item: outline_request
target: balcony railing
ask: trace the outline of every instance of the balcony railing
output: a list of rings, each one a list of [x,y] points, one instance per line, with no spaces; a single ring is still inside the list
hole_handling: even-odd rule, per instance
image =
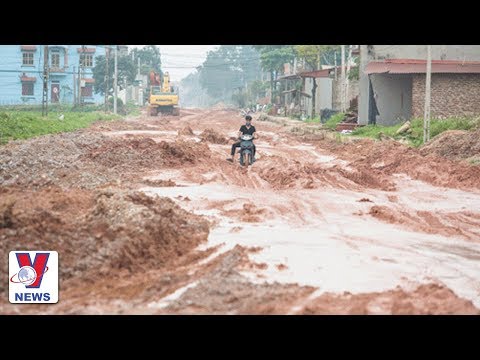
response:
[[[50,73],[65,73],[66,69],[65,67],[50,67],[49,70]]]

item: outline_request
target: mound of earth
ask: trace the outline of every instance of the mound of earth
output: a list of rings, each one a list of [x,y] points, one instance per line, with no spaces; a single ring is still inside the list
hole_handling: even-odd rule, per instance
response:
[[[222,135],[212,129],[206,129],[200,134],[200,138],[205,142],[208,142],[216,144],[225,144],[229,143],[228,139],[227,139]]]
[[[421,148],[420,153],[424,155],[432,154],[456,160],[467,159],[472,158],[480,160],[480,127],[476,131],[449,130],[435,137]]]
[[[157,197],[151,198],[140,192],[107,189],[95,192],[86,190],[74,189],[66,191],[54,186],[36,191],[2,187],[0,199],[0,258],[7,259],[9,251],[21,249],[28,250],[48,249],[58,251],[61,264],[59,271],[60,287],[68,287],[68,279],[75,277],[87,283],[92,282],[91,271],[95,272],[95,277],[115,277],[118,271],[123,270],[129,273],[141,272],[151,268],[160,269],[174,259],[186,254],[207,238],[209,231],[209,223],[201,217],[183,210],[170,199]],[[3,273],[7,273],[7,262],[1,263]],[[1,286],[0,293],[5,293],[8,289]]]

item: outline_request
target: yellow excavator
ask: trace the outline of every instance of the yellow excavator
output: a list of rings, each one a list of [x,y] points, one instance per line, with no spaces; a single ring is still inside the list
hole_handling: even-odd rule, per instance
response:
[[[151,71],[149,76],[150,88],[148,112],[150,116],[157,116],[159,113],[177,116],[181,113],[178,104],[179,100],[178,89],[170,85],[170,78],[168,72],[163,73],[163,82],[159,73]]]

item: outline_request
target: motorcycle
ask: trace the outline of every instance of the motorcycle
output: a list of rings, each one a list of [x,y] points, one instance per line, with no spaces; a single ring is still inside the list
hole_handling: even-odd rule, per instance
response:
[[[252,165],[255,160],[253,156],[253,136],[251,135],[245,134],[240,137],[241,142],[240,145],[240,164],[243,166],[247,166]]]

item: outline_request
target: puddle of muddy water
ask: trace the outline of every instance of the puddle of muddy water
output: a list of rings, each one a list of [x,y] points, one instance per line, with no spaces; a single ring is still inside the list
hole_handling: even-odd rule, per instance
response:
[[[362,197],[368,198],[376,205],[392,205],[387,196],[392,193],[370,189],[362,193],[337,189],[298,190],[278,192],[268,189],[249,189],[249,196],[245,196],[245,188],[209,183],[202,185],[191,185],[184,187],[142,188],[148,194],[170,197],[187,210],[219,219],[216,226],[212,228],[207,243],[200,246],[200,250],[222,245],[204,263],[238,245],[249,247],[263,247],[262,251],[249,255],[252,261],[269,265],[265,270],[256,269],[242,272],[253,282],[275,282],[313,286],[324,292],[342,293],[346,291],[353,293],[379,292],[393,289],[397,286],[408,287],[414,284],[437,282],[444,284],[459,296],[472,301],[480,309],[480,244],[454,237],[449,237],[412,231],[397,225],[382,222],[369,216],[354,216],[354,212],[361,210],[366,213],[373,204],[357,201]],[[480,194],[465,192],[459,190],[435,188],[421,182],[407,181],[399,177],[400,191],[394,193],[398,198],[398,202],[405,210],[456,211],[466,206],[472,209],[480,209]],[[259,223],[246,223],[234,218],[224,216],[218,211],[207,206],[209,201],[237,200],[242,204],[253,196],[258,207],[267,207],[281,204],[290,209],[287,213],[264,219]],[[295,217],[294,205],[309,204],[297,209],[307,219],[301,227]],[[187,203],[177,199],[187,195],[191,201]],[[316,213],[309,211],[312,206],[318,208]],[[280,264],[286,266],[281,270],[277,269]]]
[[[390,290],[398,285],[406,286],[412,283],[427,283],[433,280],[443,283],[459,295],[473,301],[476,306],[480,308],[480,264],[478,260],[464,253],[452,253],[444,250],[446,245],[452,243],[452,239],[425,234],[403,231],[396,231],[386,224],[350,224],[339,234],[326,224],[315,227],[293,228],[284,224],[279,224],[273,227],[260,225],[244,225],[239,232],[231,233],[228,226],[220,226],[212,230],[207,244],[201,248],[224,244],[219,253],[232,249],[237,244],[248,247],[261,246],[263,251],[250,255],[251,261],[269,264],[266,270],[247,271],[243,273],[254,282],[268,282],[295,283],[317,287],[320,291],[340,293],[346,291],[358,293]],[[480,245],[468,243],[468,248],[477,253],[480,249]],[[356,247],[351,247],[345,239],[355,242]],[[256,275],[260,272],[266,279],[259,280]],[[277,270],[280,264],[287,266],[284,270]],[[434,246],[417,246],[424,243],[435,244]]]

